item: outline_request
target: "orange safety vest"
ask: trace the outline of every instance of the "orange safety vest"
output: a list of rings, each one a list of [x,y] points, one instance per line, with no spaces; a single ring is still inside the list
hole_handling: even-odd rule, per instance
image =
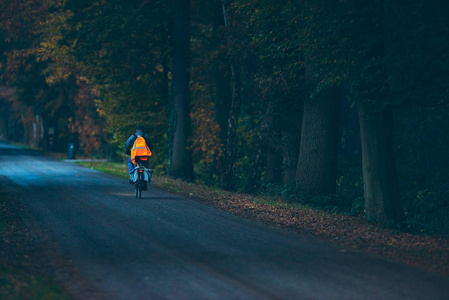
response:
[[[152,153],[146,144],[145,140],[142,136],[138,135],[135,141],[131,150],[131,160],[135,165],[135,158],[136,156],[140,157],[141,160],[147,160],[150,155],[151,157]]]

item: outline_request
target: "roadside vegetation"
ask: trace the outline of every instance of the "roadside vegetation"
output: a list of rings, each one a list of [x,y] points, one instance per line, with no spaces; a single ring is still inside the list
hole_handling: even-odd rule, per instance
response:
[[[9,266],[0,266],[0,298],[4,300],[29,300],[33,299],[52,300],[59,300],[67,299],[58,285],[55,281],[39,276],[30,275],[30,270],[21,266],[7,267]]]
[[[55,278],[55,276],[45,259],[47,254],[35,243],[17,214],[10,200],[5,197],[0,184],[0,299],[5,300],[29,300],[33,299],[52,300],[62,300],[67,298]]]

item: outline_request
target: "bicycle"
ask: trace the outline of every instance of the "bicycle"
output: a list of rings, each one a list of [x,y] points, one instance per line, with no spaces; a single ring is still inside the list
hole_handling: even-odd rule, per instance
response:
[[[135,187],[135,197],[140,199],[141,197],[142,191],[144,191],[148,189],[148,184],[152,183],[151,182],[151,178],[153,170],[146,168],[142,163],[138,162],[137,162],[135,167],[132,172],[132,179],[134,183]]]

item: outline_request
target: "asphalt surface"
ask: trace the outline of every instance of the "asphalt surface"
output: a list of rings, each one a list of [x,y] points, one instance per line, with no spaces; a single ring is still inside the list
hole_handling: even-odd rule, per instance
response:
[[[143,194],[141,199],[135,199],[133,188],[127,181],[69,163],[48,158],[31,151],[20,150],[0,142],[0,180],[6,189],[5,193],[11,198],[25,223],[39,240],[43,235],[53,243],[53,250],[68,263],[55,265],[60,279],[75,299],[331,299],[449,299],[449,278],[366,254],[350,251],[332,244],[249,221],[187,199],[152,188]]]

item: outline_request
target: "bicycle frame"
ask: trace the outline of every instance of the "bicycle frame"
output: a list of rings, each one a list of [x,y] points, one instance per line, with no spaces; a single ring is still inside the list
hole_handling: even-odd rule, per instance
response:
[[[147,190],[148,185],[151,181],[150,182],[151,174],[149,177],[149,181],[145,181],[145,172],[148,172],[149,168],[148,170],[142,163],[138,162],[137,161],[135,169],[133,169],[137,171],[137,178],[135,182],[134,181],[135,189],[135,194],[136,198],[141,198],[141,195],[142,191]],[[152,170],[149,171],[152,172]]]

